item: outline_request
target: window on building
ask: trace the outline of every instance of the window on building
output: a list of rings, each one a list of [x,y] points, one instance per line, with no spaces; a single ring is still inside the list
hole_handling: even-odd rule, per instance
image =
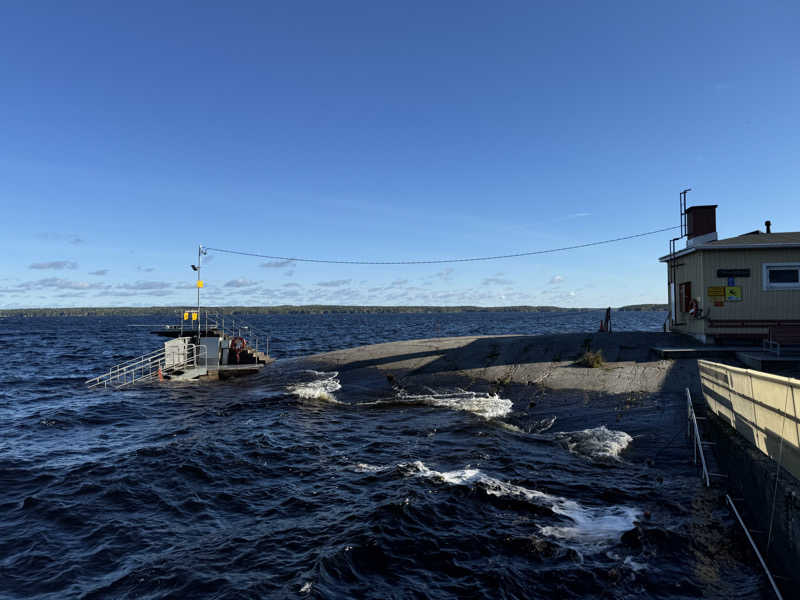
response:
[[[769,263],[763,265],[763,290],[792,289],[800,289],[800,263]]]

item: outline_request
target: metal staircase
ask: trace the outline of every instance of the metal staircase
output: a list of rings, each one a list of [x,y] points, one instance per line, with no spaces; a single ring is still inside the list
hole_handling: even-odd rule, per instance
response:
[[[205,346],[188,343],[185,338],[166,343],[164,348],[117,365],[102,375],[86,381],[86,385],[90,388],[100,387],[117,389],[132,385],[180,375],[191,375],[195,377],[207,374],[207,350]]]

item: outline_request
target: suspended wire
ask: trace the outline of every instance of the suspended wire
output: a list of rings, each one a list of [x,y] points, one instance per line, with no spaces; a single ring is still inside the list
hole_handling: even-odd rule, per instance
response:
[[[546,254],[595,246],[643,237],[676,229],[681,226],[674,226],[646,232],[604,240],[556,248],[502,255],[480,257],[424,260],[384,261],[350,260],[319,259],[276,256],[236,250],[210,247],[204,247],[204,250],[230,254],[284,261],[312,263],[359,265],[411,265],[457,263],[487,261]]]

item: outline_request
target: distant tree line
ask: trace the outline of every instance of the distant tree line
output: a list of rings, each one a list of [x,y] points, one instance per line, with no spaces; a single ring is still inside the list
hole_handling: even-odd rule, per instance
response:
[[[223,313],[227,315],[246,314],[314,314],[347,313],[361,314],[380,313],[396,314],[405,313],[451,313],[474,312],[574,312],[602,310],[604,308],[568,308],[552,306],[521,306],[499,307],[455,306],[358,306],[336,305],[309,305],[301,306],[283,305],[281,306],[248,306],[202,307],[201,311]],[[162,307],[104,307],[0,309],[0,317],[77,317],[175,315],[185,311],[185,307]],[[631,311],[667,311],[667,304],[639,304],[620,307],[618,310]]]
[[[668,311],[668,304],[637,304],[635,305],[630,305],[621,307],[617,310],[628,311]]]

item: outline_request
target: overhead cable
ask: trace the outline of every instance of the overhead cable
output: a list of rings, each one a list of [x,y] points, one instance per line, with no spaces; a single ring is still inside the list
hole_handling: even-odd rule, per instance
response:
[[[643,237],[676,229],[681,226],[674,226],[646,232],[599,241],[591,242],[556,248],[523,252],[511,254],[480,257],[425,260],[382,261],[352,260],[320,259],[269,255],[238,250],[204,247],[205,250],[231,254],[283,261],[332,264],[363,265],[410,265],[460,263],[496,260],[546,254],[595,246]]]

